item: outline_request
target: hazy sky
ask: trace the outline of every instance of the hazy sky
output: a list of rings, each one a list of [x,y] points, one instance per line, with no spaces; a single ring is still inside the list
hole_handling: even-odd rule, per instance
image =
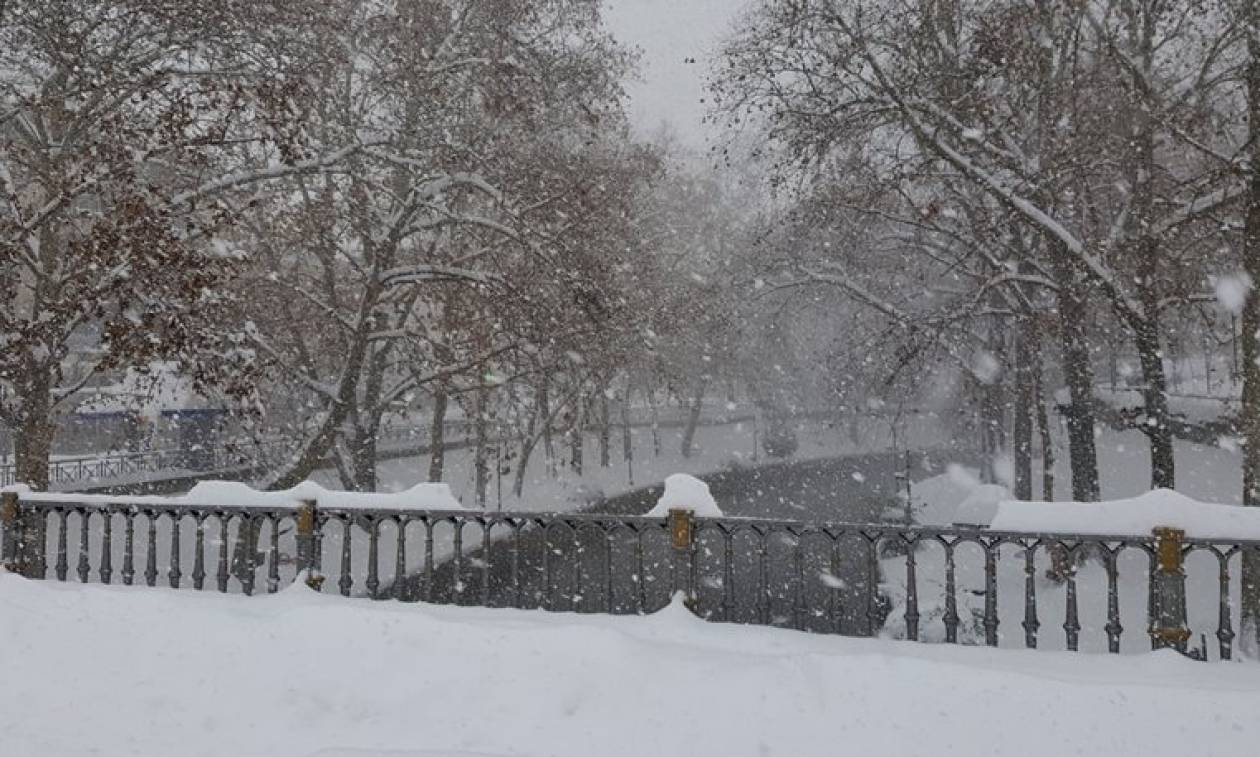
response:
[[[703,84],[708,68],[708,57],[747,0],[607,0],[605,14],[610,31],[624,44],[642,48],[641,81],[628,83],[630,113],[637,127],[646,132],[654,131],[662,121],[670,122],[681,139],[694,148],[703,146],[705,128],[700,122],[705,106],[700,100],[704,97]],[[697,63],[685,63],[688,58],[695,58]]]

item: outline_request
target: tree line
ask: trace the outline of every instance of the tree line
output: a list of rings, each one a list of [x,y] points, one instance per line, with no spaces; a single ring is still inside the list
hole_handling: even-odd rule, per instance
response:
[[[1012,451],[1015,494],[1031,497],[1036,439],[1049,455],[1047,397],[1066,419],[1073,500],[1098,500],[1096,368],[1100,356],[1124,343],[1137,356],[1141,401],[1134,423],[1149,442],[1152,487],[1176,486],[1175,425],[1169,399],[1169,349],[1200,315],[1240,318],[1242,401],[1236,428],[1242,442],[1245,505],[1260,505],[1260,300],[1252,286],[1260,277],[1260,5],[1248,0],[767,0],[753,6],[728,44],[713,84],[724,120],[764,140],[763,154],[794,198],[769,244],[778,254],[765,263],[783,291],[830,290],[860,304],[882,324],[881,342],[894,372],[953,363],[978,387],[980,408],[997,447]],[[1260,599],[1260,565],[1249,558],[1244,583],[1246,621],[1254,631]],[[1061,381],[1068,395],[1055,404],[1052,393]]]

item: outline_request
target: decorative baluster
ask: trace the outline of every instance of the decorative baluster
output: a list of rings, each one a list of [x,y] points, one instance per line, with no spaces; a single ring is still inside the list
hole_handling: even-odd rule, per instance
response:
[[[433,602],[434,547],[433,530],[434,524],[428,516],[424,516],[425,535],[423,577],[424,584],[423,591],[424,602]]]
[[[554,610],[553,595],[553,575],[551,529],[539,523],[543,531],[544,549],[543,559],[544,575],[544,585],[543,608],[549,610]]]
[[[907,640],[914,641],[919,641],[919,624],[920,616],[917,595],[917,537],[902,536],[906,543],[906,604],[905,617]]]
[[[804,558],[802,546],[803,535],[798,533],[795,537],[793,556],[794,584],[794,591],[792,611],[793,627],[803,631],[805,627],[805,617],[807,610],[804,593],[805,593]]]
[[[1100,545],[1105,554],[1104,559],[1104,565],[1108,581],[1108,621],[1105,628],[1108,638],[1108,648],[1110,653],[1116,654],[1120,653],[1120,638],[1123,631],[1119,607],[1118,592],[1118,576],[1117,555],[1122,546],[1118,545],[1114,548]]]
[[[257,532],[255,528],[255,514],[244,511],[238,519],[237,544],[241,562],[237,567],[238,575],[238,580],[241,585],[243,593],[247,596],[253,595],[256,577],[257,557]]]
[[[525,523],[517,521],[512,523],[513,535],[511,547],[511,559],[510,563],[511,581],[513,589],[513,607],[523,609],[523,591],[520,568],[521,532]]]
[[[180,587],[182,574],[180,549],[182,512],[170,511],[171,529],[170,564],[168,574],[168,580],[170,588],[176,589]]]
[[[1067,562],[1066,579],[1066,606],[1064,627],[1068,651],[1078,651],[1080,625],[1078,611],[1076,578],[1076,551],[1080,545],[1074,545],[1069,548],[1065,548]]]
[[[89,539],[91,511],[86,508],[76,509],[79,516],[80,528],[78,557],[77,564],[77,573],[81,583],[88,583],[90,575]]]
[[[352,545],[351,518],[348,514],[341,518],[342,526],[342,543],[340,565],[340,575],[338,583],[340,592],[343,597],[349,597],[353,586],[352,567]]]
[[[281,516],[277,513],[269,513],[266,517],[269,528],[268,571],[267,582],[267,593],[272,594],[278,591],[280,582],[279,567],[279,556],[280,552],[279,541],[279,535]]]
[[[879,585],[878,545],[880,534],[870,534],[863,531],[862,535],[867,543],[867,591],[866,628],[868,636],[874,636],[881,621],[878,586]]]
[[[841,587],[839,582],[829,586],[828,611],[834,625],[834,632],[841,635],[844,631],[844,623],[843,604],[840,599]],[[838,582],[842,573],[842,564],[840,548],[840,541],[844,535],[844,531],[832,535],[832,541],[830,573],[833,581]]]
[[[985,599],[983,624],[985,631],[986,644],[990,646],[998,646],[998,640],[997,590],[996,571],[997,552],[1001,545],[1001,541],[986,541],[984,545],[985,557]]]
[[[67,523],[68,511],[64,508],[58,510],[58,515],[59,529],[57,547],[57,557],[55,567],[55,573],[58,580],[64,582],[68,574],[68,554],[67,531]]]
[[[1024,542],[1025,601],[1024,606],[1024,618],[1022,625],[1025,632],[1025,643],[1027,648],[1034,650],[1037,646],[1037,637],[1040,624],[1037,613],[1036,586],[1036,569],[1035,560],[1039,541]]]
[[[325,528],[328,522],[327,516],[320,510],[316,509],[312,512],[311,535],[310,549],[312,553],[309,571],[308,585],[312,585],[316,592],[322,593],[325,579],[323,568],[323,543],[325,536]]]
[[[692,535],[690,544],[685,552],[686,566],[686,596],[692,603],[692,610],[699,612],[699,569],[697,556],[699,548],[699,540],[696,535],[703,526],[697,523],[692,515],[691,521]]]
[[[372,599],[379,599],[379,570],[378,566],[379,554],[379,520],[374,516],[365,516],[364,524],[368,532],[368,560],[366,585],[369,595]]]
[[[491,569],[490,563],[491,559],[491,522],[483,519],[481,523],[482,529],[482,555],[481,578],[481,605],[487,607],[491,605],[490,587]]]
[[[566,524],[573,538],[572,542],[574,559],[573,558],[574,575],[573,590],[570,595],[570,603],[572,611],[579,611],[584,598],[584,586],[582,566],[582,556],[584,551],[581,544],[579,531],[570,524]]]
[[[600,526],[603,534],[604,550],[604,567],[605,575],[606,611],[610,614],[615,613],[613,569],[614,549],[613,532],[610,527]]]
[[[147,586],[152,587],[156,586],[157,570],[157,550],[156,527],[157,514],[152,510],[147,510],[146,514],[148,521],[145,578]]]
[[[216,514],[219,521],[219,548],[217,578],[218,592],[227,593],[230,576],[228,555],[229,551],[228,537],[229,533],[229,519],[227,513],[221,511]]]
[[[955,555],[955,546],[957,542],[943,539],[941,541],[945,548],[946,558],[945,575],[946,583],[945,612],[943,617],[946,633],[946,642],[956,644],[958,633],[959,617],[957,609]]]
[[[767,532],[757,528],[758,540],[757,552],[758,560],[758,576],[757,609],[758,619],[761,624],[766,625],[770,624],[770,597]]]
[[[409,520],[401,516],[396,519],[397,529],[395,574],[392,593],[394,598],[398,600],[404,599],[404,586],[406,578],[406,530]]]
[[[1218,639],[1220,660],[1232,660],[1232,641],[1235,636],[1231,620],[1229,558],[1240,548],[1234,547],[1225,552],[1212,548],[1218,560],[1219,572],[1219,595],[1218,628],[1216,635]]]
[[[719,609],[721,619],[725,621],[733,621],[735,612],[734,557],[733,533],[727,526],[721,526],[723,537],[723,595]]]
[[[124,554],[123,559],[122,576],[124,585],[129,586],[133,584],[134,576],[134,510],[128,509],[124,515],[125,519]]]
[[[195,589],[202,590],[204,586],[204,580],[206,576],[205,565],[205,524],[206,514],[198,512],[194,514],[196,525],[194,556],[194,566],[192,575]]]
[[[636,591],[637,610],[639,614],[645,613],[647,604],[645,564],[645,550],[643,540],[643,532],[636,527],[635,532],[636,536],[635,551]]]
[[[453,516],[450,520],[453,528],[453,592],[451,596],[452,603],[460,604],[463,597],[464,586],[463,581],[464,570],[463,551],[463,532],[464,520]]]
[[[103,584],[110,584],[113,572],[112,567],[112,513],[103,507],[100,511],[103,521],[101,560],[99,571],[100,579]]]

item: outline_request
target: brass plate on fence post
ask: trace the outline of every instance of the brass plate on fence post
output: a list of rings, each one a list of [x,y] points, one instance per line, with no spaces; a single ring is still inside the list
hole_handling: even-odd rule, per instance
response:
[[[316,505],[314,500],[302,500],[296,514],[296,523],[297,533],[303,536],[312,534],[314,530],[315,511]]]
[[[1182,573],[1183,561],[1182,544],[1185,534],[1184,530],[1170,527],[1158,527],[1152,530],[1156,540],[1156,548],[1159,572],[1172,575]]]
[[[18,494],[15,492],[4,492],[0,497],[0,522],[7,524],[13,524],[18,515]]]
[[[669,514],[669,519],[672,545],[674,549],[679,550],[688,549],[692,543],[692,511],[684,509],[670,509]]]

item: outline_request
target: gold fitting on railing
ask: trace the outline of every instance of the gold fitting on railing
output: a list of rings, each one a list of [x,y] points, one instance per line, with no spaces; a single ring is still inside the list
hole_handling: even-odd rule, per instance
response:
[[[1158,646],[1178,646],[1186,643],[1189,639],[1191,635],[1191,631],[1187,628],[1167,627],[1156,627],[1149,630],[1150,636],[1156,641]]]
[[[1152,530],[1156,540],[1156,551],[1158,570],[1163,574],[1180,575],[1183,571],[1183,556],[1182,545],[1185,535],[1184,530],[1171,527],[1157,527]]]
[[[685,509],[670,509],[669,514],[669,523],[673,548],[677,550],[683,550],[691,547],[693,535],[693,511]]]
[[[298,535],[308,535],[314,532],[316,502],[313,500],[301,500],[296,515],[296,526]]]

